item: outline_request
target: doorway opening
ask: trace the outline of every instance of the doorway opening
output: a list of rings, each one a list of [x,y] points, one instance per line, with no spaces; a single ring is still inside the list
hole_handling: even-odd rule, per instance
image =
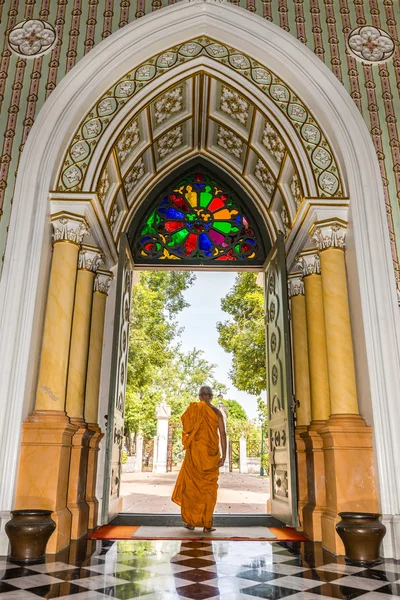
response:
[[[180,514],[180,508],[170,499],[183,459],[181,416],[190,403],[197,400],[199,386],[210,385],[214,393],[213,403],[225,414],[228,442],[227,458],[220,472],[216,514],[266,514],[269,495],[268,417],[265,399],[266,389],[264,317],[264,297],[261,278],[255,272],[135,271],[131,313],[130,342],[124,422],[124,438],[121,481],[122,512],[139,514]],[[157,446],[164,433],[166,438],[161,449]]]
[[[197,159],[174,171],[151,192],[140,208],[126,235],[121,235],[114,324],[114,335],[109,404],[106,467],[103,518],[113,518],[127,507],[136,514],[153,513],[148,490],[139,485],[144,480],[153,484],[159,510],[164,514],[184,455],[181,443],[180,417],[202,385],[211,385],[216,392],[216,401],[225,416],[230,440],[225,465],[227,492],[219,510],[229,514],[249,513],[250,484],[236,475],[251,477],[252,470],[261,479],[270,471],[273,493],[271,508],[289,524],[297,524],[297,510],[294,451],[294,417],[290,407],[291,381],[284,235],[279,233],[272,249],[265,222],[252,201],[238,184],[219,169],[207,161]],[[186,307],[184,292],[194,284],[194,271],[199,271],[204,281],[215,276],[222,309],[230,319],[217,318],[214,325],[219,335],[213,342],[232,354],[232,381],[238,388],[258,396],[251,414],[234,397],[227,395],[229,381],[224,373],[225,382],[216,376],[214,363],[209,360],[210,348],[207,340],[203,348],[197,348],[195,332],[186,351],[180,347],[178,314]],[[258,479],[252,492],[257,499],[255,513],[267,514],[268,486]],[[267,440],[274,465],[270,470],[265,445],[268,421],[279,430]],[[191,321],[201,325],[200,310],[209,307],[209,299],[201,301]],[[224,275],[235,280],[228,294],[221,284]],[[151,474],[123,478],[124,470]],[[269,403],[261,394],[268,390]],[[208,289],[206,283],[200,282],[203,292]]]

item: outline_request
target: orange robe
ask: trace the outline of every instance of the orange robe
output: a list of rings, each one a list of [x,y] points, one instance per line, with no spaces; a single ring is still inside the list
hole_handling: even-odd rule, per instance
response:
[[[172,496],[172,501],[181,506],[182,520],[188,525],[208,528],[212,526],[212,518],[217,496],[219,469],[218,464],[220,459],[218,425],[218,416],[204,401],[191,403],[181,418],[183,426],[182,442],[186,451],[184,459]]]

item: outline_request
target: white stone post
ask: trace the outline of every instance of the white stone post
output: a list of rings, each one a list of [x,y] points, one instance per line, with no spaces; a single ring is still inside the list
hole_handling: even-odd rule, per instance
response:
[[[239,469],[241,474],[247,474],[248,472],[247,459],[247,442],[245,437],[241,435],[239,445],[239,459],[240,467]]]
[[[220,468],[220,472],[229,472],[229,437],[230,436],[226,435],[226,459],[224,465]],[[225,429],[226,432],[226,425],[228,409],[227,408],[223,403],[221,400],[216,407],[221,411],[223,417]],[[220,445],[221,452],[222,454],[222,449]]]
[[[157,424],[157,443],[155,442],[155,451],[153,463],[153,472],[158,473],[166,473],[167,471],[168,432],[168,422],[171,415],[171,410],[170,406],[166,402],[164,397],[162,401],[156,408]]]
[[[152,472],[155,472],[156,470],[157,459],[158,447],[158,435],[154,436],[153,451],[153,459]]]
[[[136,446],[135,459],[134,468],[134,472],[142,472],[143,452],[143,438],[142,431],[139,431],[137,435],[136,436],[136,440],[135,444]]]

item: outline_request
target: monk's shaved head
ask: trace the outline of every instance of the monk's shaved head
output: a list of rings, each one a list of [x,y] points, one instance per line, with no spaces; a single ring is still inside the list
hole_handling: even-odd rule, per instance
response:
[[[213,392],[211,387],[209,386],[201,386],[200,390],[199,391],[199,396],[204,395],[213,396]]]

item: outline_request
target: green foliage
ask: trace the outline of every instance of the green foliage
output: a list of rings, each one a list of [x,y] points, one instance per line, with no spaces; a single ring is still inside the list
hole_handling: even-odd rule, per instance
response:
[[[261,457],[261,465],[264,469],[264,474],[265,476],[269,475],[270,469],[270,462],[269,455],[268,453],[264,453]]]
[[[125,410],[125,426],[129,431],[136,432],[142,429],[145,439],[151,439],[156,433],[156,407],[164,396],[171,407],[171,422],[180,423],[180,417],[190,402],[194,400],[201,385],[210,385],[214,390],[215,394],[226,393],[226,387],[215,380],[214,373],[215,366],[204,358],[203,351],[195,348],[184,354],[179,347],[180,330],[175,316],[187,306],[182,293],[195,281],[195,276],[189,272],[142,271],[139,276],[139,280],[133,289],[126,401]],[[174,430],[174,442],[178,440],[181,431]]]
[[[251,394],[259,394],[265,389],[266,375],[265,337],[264,320],[264,299],[262,289],[256,282],[256,273],[237,273],[233,288],[221,302],[222,310],[230,315],[230,320],[216,324],[219,334],[219,343],[225,351],[232,354],[232,368],[229,374],[235,387]]]
[[[128,459],[128,454],[124,451],[122,451],[122,456],[121,460],[122,464],[123,464],[127,463]]]

